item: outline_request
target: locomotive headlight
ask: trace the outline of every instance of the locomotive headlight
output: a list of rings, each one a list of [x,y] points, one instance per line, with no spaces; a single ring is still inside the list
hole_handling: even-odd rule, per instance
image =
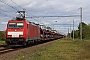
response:
[[[23,32],[19,34],[19,37],[24,37],[23,34]]]

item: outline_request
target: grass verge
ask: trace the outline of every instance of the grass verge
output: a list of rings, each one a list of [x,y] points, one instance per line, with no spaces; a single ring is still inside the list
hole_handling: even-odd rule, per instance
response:
[[[30,51],[27,55],[26,53],[23,59],[23,56],[21,56],[20,55],[19,60],[26,60],[24,59],[32,60],[90,60],[90,51],[89,53],[90,49],[90,40],[86,40],[82,41],[78,40],[75,41],[71,40],[58,40],[54,42],[53,42],[48,45],[48,47],[45,46],[37,49],[37,51],[32,51],[32,54]],[[45,47],[47,48],[40,53],[39,54],[35,52],[38,52],[43,49],[45,48]],[[36,55],[32,58],[30,58],[31,55],[36,53]],[[18,60],[18,58],[16,59]]]

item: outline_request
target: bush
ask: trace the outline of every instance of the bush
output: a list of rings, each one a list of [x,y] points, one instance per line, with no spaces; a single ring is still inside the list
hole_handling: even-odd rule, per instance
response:
[[[0,40],[5,40],[5,31],[0,31]]]

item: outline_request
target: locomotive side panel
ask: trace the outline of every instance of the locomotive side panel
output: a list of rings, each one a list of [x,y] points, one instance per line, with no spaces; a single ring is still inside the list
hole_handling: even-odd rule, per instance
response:
[[[40,39],[40,32],[38,31],[40,31],[39,27],[34,25],[35,24],[28,23],[27,26],[27,34],[28,38],[27,36],[27,42],[29,40],[30,41],[34,41]]]

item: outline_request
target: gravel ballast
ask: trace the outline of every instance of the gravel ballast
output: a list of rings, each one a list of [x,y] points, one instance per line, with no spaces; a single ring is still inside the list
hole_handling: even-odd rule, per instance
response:
[[[54,42],[52,41],[50,42],[49,42],[37,45],[25,48],[18,50],[10,52],[0,55],[0,60],[11,60],[16,58],[21,55],[25,54],[29,52],[33,52],[31,51],[36,50],[39,48],[41,48],[48,45],[49,43]]]

